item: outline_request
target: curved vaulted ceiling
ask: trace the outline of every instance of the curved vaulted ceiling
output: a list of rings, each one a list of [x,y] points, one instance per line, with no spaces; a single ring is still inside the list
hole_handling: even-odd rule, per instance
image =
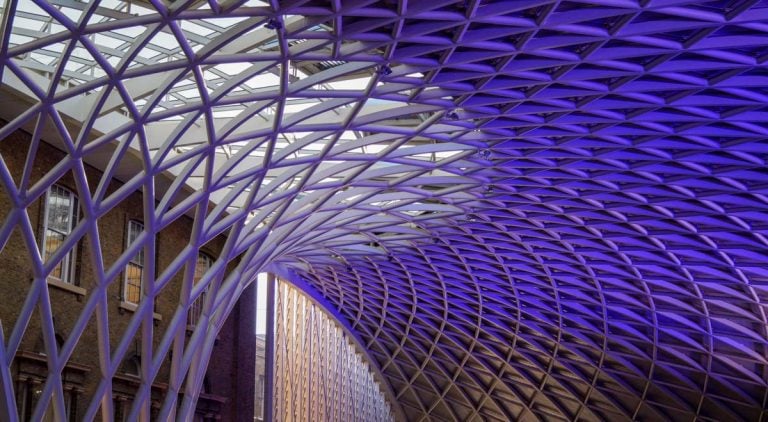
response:
[[[204,281],[218,292],[206,305],[212,322],[197,329],[215,331],[242,290],[258,271],[271,267],[299,276],[327,299],[369,349],[408,420],[762,420],[768,417],[768,137],[768,4],[758,1],[593,0],[589,1],[392,0],[374,1],[113,1],[26,0],[7,3],[0,57],[5,124],[0,139],[22,127],[69,152],[69,158],[34,186],[2,177],[2,184],[22,210],[65,172],[81,173],[84,161],[127,183],[108,197],[105,186],[79,188],[88,219],[98,219],[132,190],[143,189],[157,204],[145,221],[151,234],[185,213],[198,221],[191,246],[199,247],[223,232],[229,239],[221,262],[238,261],[236,276],[221,280],[222,264]]]

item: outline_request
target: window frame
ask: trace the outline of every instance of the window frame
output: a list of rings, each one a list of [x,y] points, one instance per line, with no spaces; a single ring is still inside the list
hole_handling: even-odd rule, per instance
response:
[[[143,282],[145,266],[144,259],[145,261],[143,246],[129,261],[126,265],[126,269],[124,270],[123,281],[122,298],[125,303],[136,305],[140,302],[143,295]],[[126,226],[125,248],[126,250],[132,245],[135,240],[145,229],[143,222],[133,219],[129,219]],[[132,301],[129,294],[129,269],[131,265],[133,265],[139,268],[139,292],[137,301]],[[136,237],[132,237],[132,227],[138,227],[138,231],[136,233]],[[136,259],[140,256],[140,260]]]
[[[196,286],[204,276],[212,267],[216,259],[211,255],[203,251],[198,251],[197,257],[195,263],[195,272],[193,278],[192,289]],[[205,298],[210,286],[207,286],[204,290],[190,305],[188,310],[187,321],[188,328],[195,327],[199,318],[202,314]],[[201,258],[203,262],[207,262],[206,270],[199,273]]]
[[[63,234],[63,242],[73,232],[78,220],[79,215],[78,200],[77,194],[72,190],[60,184],[52,184],[46,191],[43,207],[44,207],[41,249],[43,259],[46,263],[50,255],[56,252],[58,248],[49,252],[46,247],[49,236],[49,230],[56,233]],[[52,228],[49,221],[51,194],[53,189],[59,189],[63,192],[66,192],[69,199],[68,214],[70,218],[68,232],[64,233]],[[62,259],[47,276],[47,279],[62,283],[69,285],[77,286],[75,274],[77,253],[77,246],[74,246]],[[55,269],[61,265],[61,277],[54,276]]]
[[[29,379],[25,380],[18,380],[15,382],[16,394],[15,398],[19,412],[19,421],[24,422],[32,421],[32,416],[41,397],[41,385],[46,381],[43,379]],[[71,389],[64,391],[65,421],[72,421],[77,420],[77,392]],[[43,414],[42,421],[53,421],[53,400],[51,400]]]

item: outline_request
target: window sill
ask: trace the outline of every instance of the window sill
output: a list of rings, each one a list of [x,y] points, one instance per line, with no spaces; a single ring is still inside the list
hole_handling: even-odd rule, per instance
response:
[[[88,291],[84,288],[52,278],[48,278],[47,281],[48,285],[55,287],[59,289],[73,293],[79,296],[79,298],[85,296]]]
[[[138,307],[138,305],[128,302],[122,301],[119,303],[119,307],[121,311],[121,312],[126,311],[132,312],[132,313],[136,311]],[[156,320],[161,321],[163,316],[157,313],[153,312],[153,318]]]

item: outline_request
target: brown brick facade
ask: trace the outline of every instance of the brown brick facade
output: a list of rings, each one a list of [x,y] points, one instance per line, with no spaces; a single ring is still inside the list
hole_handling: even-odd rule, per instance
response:
[[[255,339],[253,323],[253,295],[246,292],[242,301],[236,306],[216,340],[203,392],[198,403],[198,416],[205,420],[252,420],[253,402],[244,398],[253,398],[254,349]],[[74,286],[49,283],[43,294],[49,294],[57,340],[60,347],[69,339],[69,335],[88,300],[96,280],[94,264],[90,258],[91,243],[87,235],[79,242],[74,273]],[[33,272],[28,250],[17,227],[7,244],[0,251],[0,320],[7,343],[31,287]],[[96,313],[92,313],[83,337],[79,339],[63,374],[66,399],[71,401],[70,420],[81,419],[100,380]],[[47,373],[47,366],[39,313],[36,307],[12,365],[18,407],[27,417]],[[109,268],[125,250],[127,224],[130,219],[141,221],[144,215],[141,192],[135,192],[99,219],[98,223],[104,267]],[[140,328],[129,347],[119,372],[113,379],[113,396],[116,420],[125,416],[125,412],[138,385],[138,368],[141,364]],[[191,219],[185,216],[174,221],[157,235],[156,276],[169,266],[187,244],[192,228]],[[114,351],[127,329],[134,313],[124,300],[122,272],[107,288],[110,347]],[[182,285],[183,271],[178,271],[156,299],[153,344],[157,347],[177,306]],[[31,139],[27,133],[17,132],[0,142],[0,154],[12,172],[17,185],[21,179]],[[57,165],[65,153],[45,143],[38,147],[30,175],[29,187]],[[45,193],[27,208],[38,246],[42,243]],[[159,408],[170,374],[170,358],[166,355],[165,362],[156,378],[152,391],[153,413]],[[214,258],[220,253],[225,239],[221,236],[200,249]],[[0,215],[5,221],[11,209],[11,197],[3,190],[0,194]],[[93,193],[103,174],[95,168],[86,166],[89,187]],[[76,185],[71,173],[67,170],[56,184],[76,192]],[[111,180],[107,196],[119,188],[120,182]]]

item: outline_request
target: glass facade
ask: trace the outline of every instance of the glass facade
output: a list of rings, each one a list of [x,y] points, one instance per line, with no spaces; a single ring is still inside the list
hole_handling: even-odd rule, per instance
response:
[[[269,274],[261,273],[256,280],[256,357],[254,387],[255,398],[254,421],[351,421],[391,422],[395,420],[391,407],[367,359],[337,321],[306,294],[288,282]]]
[[[394,420],[392,412],[379,383],[375,379],[369,364],[337,322],[305,294],[287,282],[278,279],[275,297],[274,394],[274,421],[300,421],[307,420],[330,421],[355,421],[388,422]]]

